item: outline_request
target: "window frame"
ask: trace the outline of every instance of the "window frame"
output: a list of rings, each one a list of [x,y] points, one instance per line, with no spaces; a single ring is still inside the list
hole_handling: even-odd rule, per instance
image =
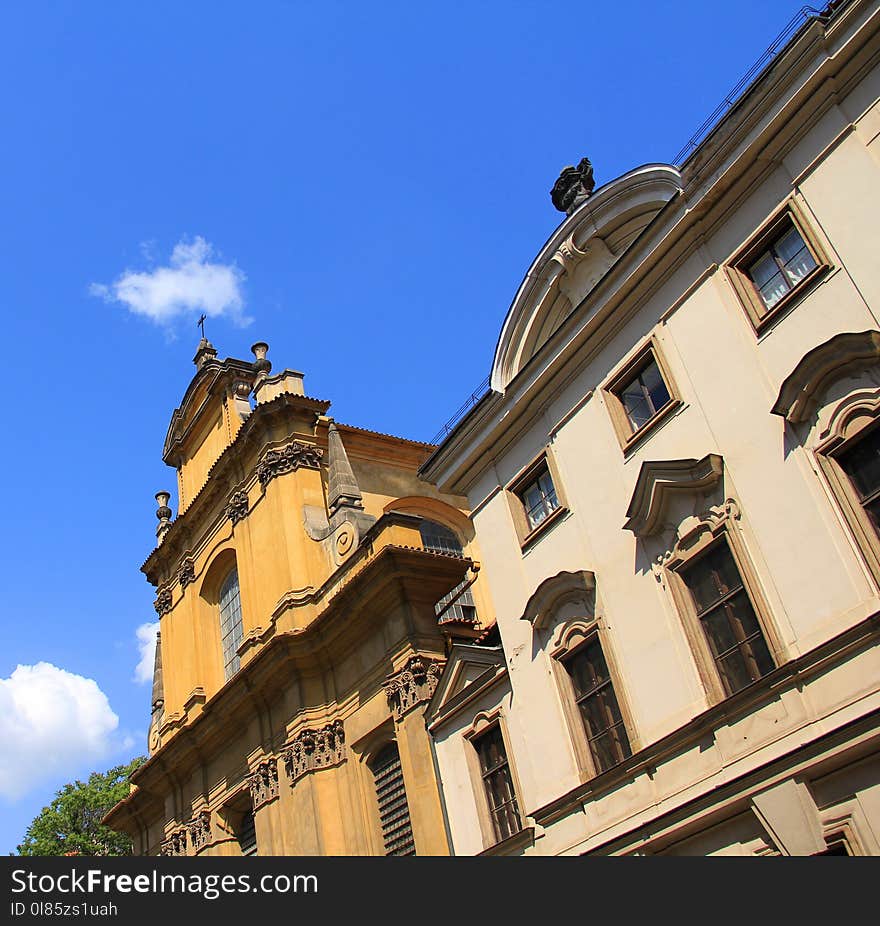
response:
[[[511,750],[506,717],[500,706],[493,710],[477,713],[470,727],[462,734],[467,755],[467,764],[477,807],[477,814],[485,851],[513,839],[529,827],[522,798],[522,792]],[[480,761],[477,742],[496,728],[500,733],[505,752],[514,798],[515,807],[520,825],[519,830],[503,838],[498,834],[492,810],[489,803],[486,786]]]
[[[611,773],[631,758],[641,748],[620,666],[603,620],[598,617],[567,622],[556,636],[556,644],[549,653],[553,671],[561,699],[570,741],[573,746],[582,783],[603,774]],[[567,664],[594,641],[599,643],[608,670],[609,678],[621,716],[629,747],[630,755],[608,769],[600,770],[589,742],[572,676]]]
[[[507,484],[505,491],[520,546],[523,551],[569,512],[568,505],[554,456],[548,446]],[[548,474],[553,485],[557,506],[533,528],[530,524],[523,494],[544,472]]]
[[[663,567],[676,610],[681,618],[698,673],[710,704],[720,703],[750,690],[787,661],[787,656],[754,568],[738,530],[731,523],[740,517],[738,506],[728,499],[720,516],[705,519],[679,540]],[[722,543],[726,544],[754,613],[774,667],[749,684],[732,693],[727,692],[690,589],[683,574],[701,558]]]
[[[768,326],[808,293],[832,268],[828,250],[807,218],[805,210],[796,198],[791,198],[775,211],[763,224],[725,263],[725,271],[741,303],[756,334],[762,333]],[[793,227],[798,233],[810,253],[815,265],[805,276],[768,309],[758,289],[748,272],[748,268],[777,241],[783,236],[786,226]]]
[[[838,508],[855,542],[855,546],[878,587],[880,587],[880,532],[873,524],[863,505],[851,478],[840,462],[840,458],[880,426],[880,397],[866,401],[856,401],[844,400],[844,410],[842,416],[834,415],[837,420],[832,434],[815,447],[814,454],[818,467],[825,477]]]
[[[244,627],[240,577],[236,563],[225,574],[219,586],[217,594],[217,614],[221,653],[221,659],[224,677],[224,684],[241,670],[241,658],[239,652],[244,641]],[[229,633],[225,636],[223,631],[224,621],[224,612],[223,593],[233,574],[235,578],[235,584],[237,588],[238,609],[238,620],[230,625]],[[231,659],[227,663],[225,642],[227,636],[232,638],[234,643],[236,622],[240,629],[240,638],[231,653]]]
[[[652,336],[634,351],[600,388],[614,428],[623,453],[627,455],[676,410],[683,404],[675,382],[656,336]],[[621,394],[625,386],[638,376],[652,359],[656,366],[669,396],[667,402],[655,411],[649,419],[637,428],[633,427]]]

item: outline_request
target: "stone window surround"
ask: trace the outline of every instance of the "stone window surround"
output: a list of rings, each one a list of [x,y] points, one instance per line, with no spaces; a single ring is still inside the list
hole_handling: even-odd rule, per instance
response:
[[[771,322],[787,311],[806,294],[833,268],[829,255],[830,248],[820,239],[818,232],[808,218],[805,205],[798,196],[792,196],[771,214],[761,227],[724,263],[725,272],[756,334],[762,333]],[[792,226],[799,234],[811,254],[816,265],[812,270],[769,309],[765,305],[756,287],[745,269],[777,239],[781,236],[786,226]]]
[[[649,434],[683,404],[681,397],[661,348],[659,338],[653,333],[612,373],[600,388],[622,451],[626,457]],[[670,398],[648,421],[634,431],[630,423],[622,400],[619,393],[633,378],[649,357],[655,361]]]
[[[522,791],[510,746],[511,741],[508,729],[506,716],[500,706],[490,711],[481,711],[474,718],[470,726],[462,735],[465,744],[466,762],[475,800],[479,825],[483,841],[484,850],[499,844],[495,831],[479,761],[476,740],[496,727],[500,730],[505,750],[520,822],[520,832],[527,827]],[[504,842],[517,834],[512,834],[500,843]]]
[[[638,752],[639,742],[620,667],[603,618],[595,614],[570,620],[557,629],[549,653],[551,663],[582,784],[600,774],[595,764],[585,731],[583,720],[576,699],[573,680],[565,663],[576,654],[579,649],[597,638],[607,665],[612,686],[621,714],[631,753]]]
[[[520,547],[523,551],[569,512],[568,500],[565,493],[556,461],[549,444],[528,464],[516,474],[505,487],[505,493]],[[543,470],[547,471],[553,483],[558,505],[556,509],[548,515],[535,528],[530,528],[523,500],[520,493],[532,483],[540,475]]]
[[[813,450],[820,472],[824,475],[841,515],[855,540],[855,544],[875,583],[880,589],[880,538],[863,508],[849,477],[838,461],[839,457],[850,449],[874,427],[880,427],[880,397],[875,390],[859,390],[842,400],[832,416],[826,435]]]
[[[691,518],[682,523],[678,532],[678,539],[663,561],[662,571],[676,611],[681,619],[689,647],[695,661],[698,674],[710,706],[721,702],[736,695],[728,695],[723,685],[708,641],[682,573],[699,556],[720,543],[726,543],[734,561],[776,668],[789,660],[779,634],[737,521],[740,517],[739,507],[733,499],[727,499],[724,505],[709,509],[701,518]]]

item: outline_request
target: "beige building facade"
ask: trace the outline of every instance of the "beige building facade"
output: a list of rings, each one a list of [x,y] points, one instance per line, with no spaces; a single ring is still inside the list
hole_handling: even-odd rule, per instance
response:
[[[455,854],[873,855],[880,853],[880,235],[880,12],[876,3],[850,0],[809,19],[680,167],[650,163],[595,189],[589,161],[563,172],[552,196],[566,217],[538,254],[516,294],[500,335],[487,392],[420,470],[444,494],[467,497],[497,624],[476,640],[455,642],[427,712]]]
[[[148,762],[134,773],[131,794],[112,809],[105,822],[131,835],[136,855],[446,855],[449,850],[436,773],[423,716],[452,642],[476,638],[490,613],[476,574],[473,531],[461,498],[440,493],[417,475],[432,447],[335,422],[327,413],[331,403],[305,395],[302,373],[288,370],[272,376],[265,342],[254,345],[254,361],[222,359],[204,338],[195,357],[196,372],[170,422],[162,458],[177,471],[178,514],[172,519],[169,492],[157,493],[158,544],[141,568],[157,591],[155,606],[160,622],[153,690]]]

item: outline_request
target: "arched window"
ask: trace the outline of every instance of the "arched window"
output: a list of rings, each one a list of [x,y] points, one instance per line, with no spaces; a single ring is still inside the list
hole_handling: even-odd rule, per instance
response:
[[[463,582],[441,599],[434,607],[440,623],[452,620],[474,623],[477,618],[475,602],[469,588],[462,591],[463,586],[467,583]],[[455,533],[448,528],[438,523],[424,519],[419,527],[423,545],[426,550],[456,556],[463,557],[463,548]]]
[[[243,639],[243,633],[239,583],[237,570],[233,569],[224,581],[220,591],[219,604],[220,626],[225,676],[227,680],[240,669],[240,661],[237,651]]]
[[[396,743],[392,742],[381,749],[370,764],[375,784],[383,842],[386,856],[396,856],[415,855],[415,847],[399,753]]]

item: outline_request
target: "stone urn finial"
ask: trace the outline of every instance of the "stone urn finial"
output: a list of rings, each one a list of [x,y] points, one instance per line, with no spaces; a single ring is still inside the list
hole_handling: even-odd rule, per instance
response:
[[[260,378],[264,378],[268,375],[272,368],[272,364],[267,358],[267,353],[270,346],[265,342],[256,342],[250,348],[255,357],[255,361],[251,365]]]
[[[172,515],[172,511],[168,504],[171,496],[169,492],[165,491],[161,491],[154,494],[158,505],[156,515],[159,522],[156,532],[159,544],[161,543],[165,535],[170,528],[170,523]]]
[[[560,211],[570,215],[584,202],[589,198],[595,187],[592,165],[588,158],[582,158],[577,167],[569,166],[563,168],[550,193],[553,205]]]

